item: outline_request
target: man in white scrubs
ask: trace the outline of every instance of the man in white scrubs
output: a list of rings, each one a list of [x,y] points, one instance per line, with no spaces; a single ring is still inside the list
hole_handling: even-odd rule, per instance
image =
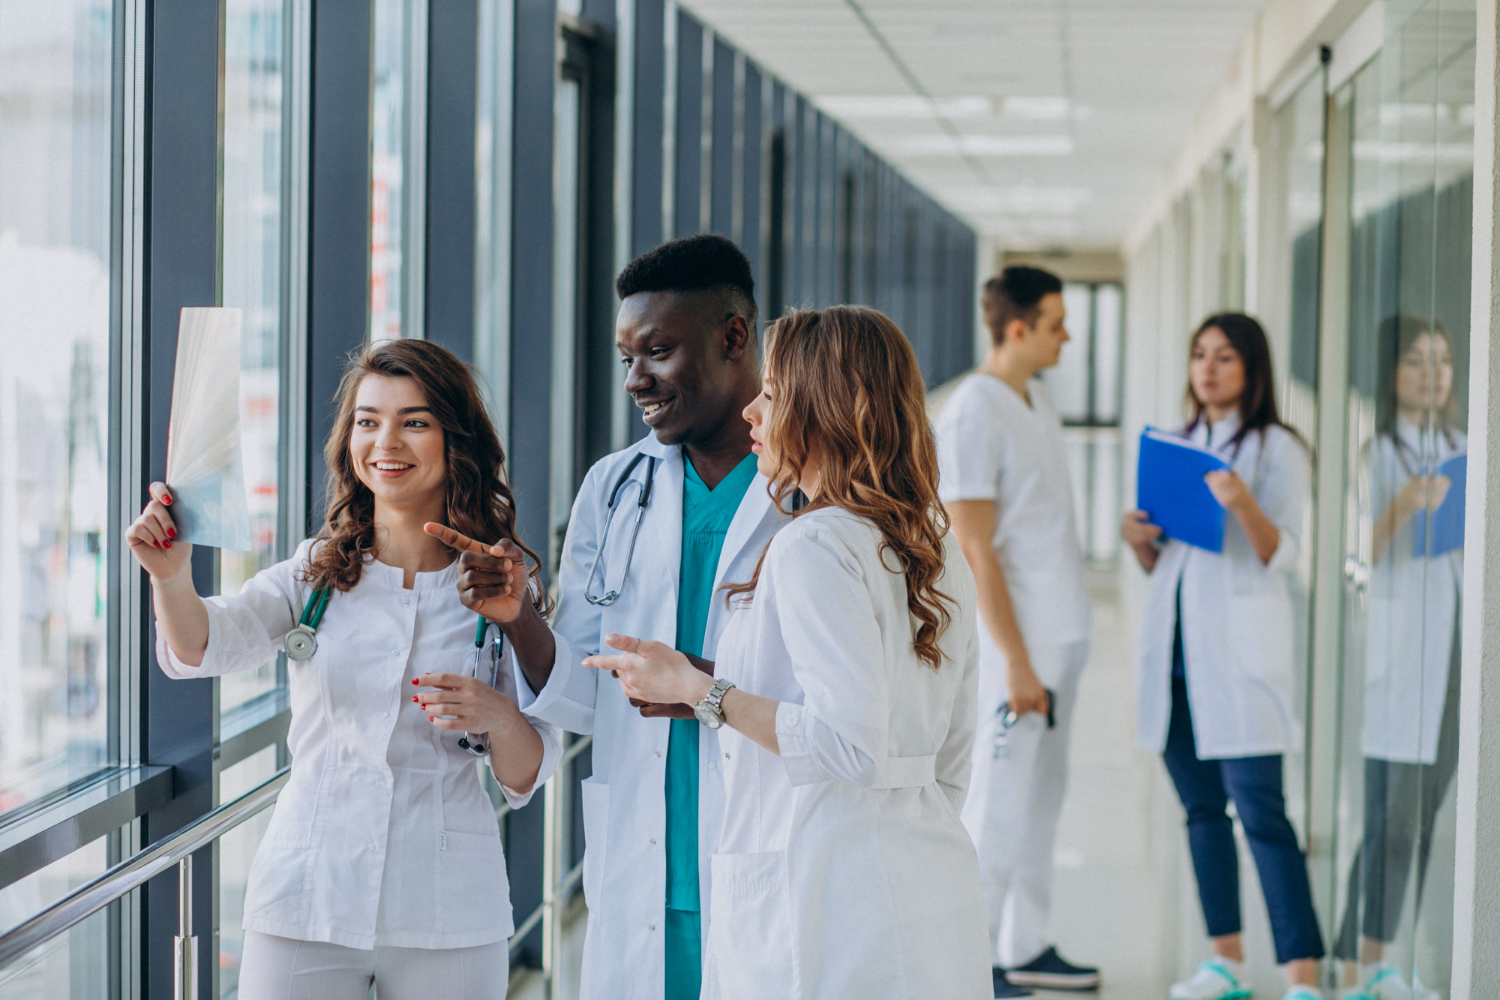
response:
[[[1067,334],[1061,282],[1055,275],[1035,268],[1009,267],[983,287],[983,311],[994,342],[982,366],[955,388],[936,426],[941,476],[939,492],[976,581],[981,622],[979,717],[970,790],[962,818],[976,844],[990,922],[996,997],[1027,997],[1030,987],[1092,989],[1100,982],[1099,970],[1067,962],[1048,941],[1053,848],[1066,785],[1070,726],[1080,674],[1087,660],[1091,616],[1060,418],[1037,374],[1057,364]]]
[[[613,632],[659,641],[697,657],[708,670],[728,615],[721,585],[749,580],[766,545],[785,519],[771,503],[742,411],[760,391],[753,284],[749,262],[732,241],[707,234],[672,241],[630,262],[615,283],[622,301],[615,330],[625,384],[652,434],[593,465],[574,503],[558,573],[558,605],[550,628],[528,601],[519,601],[502,557],[465,552],[458,586],[464,603],[499,622],[515,654],[520,705],[527,714],[576,733],[593,734],[593,774],[581,784],[586,850],[582,882],[589,911],[581,983],[582,1000],[697,1000],[701,993],[701,959],[709,909],[708,858],[716,843],[723,816],[722,754],[714,731],[696,722],[691,706],[633,706],[612,675],[580,665],[583,658],[608,649],[603,638]]]

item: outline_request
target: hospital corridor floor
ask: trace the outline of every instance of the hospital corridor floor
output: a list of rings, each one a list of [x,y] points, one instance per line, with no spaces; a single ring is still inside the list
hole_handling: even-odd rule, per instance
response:
[[[1089,584],[1095,609],[1091,658],[1080,688],[1070,785],[1055,854],[1056,884],[1051,936],[1065,956],[1102,967],[1104,987],[1089,994],[1037,991],[1037,998],[1094,997],[1104,1000],[1163,1000],[1182,963],[1195,962],[1199,919],[1190,909],[1183,914],[1183,886],[1181,814],[1157,759],[1134,748],[1131,666],[1134,631],[1120,602],[1115,570],[1092,572]],[[560,951],[558,998],[576,1000],[584,921],[581,915],[567,927]],[[515,1000],[544,1000],[546,993],[540,974],[518,974],[511,995]]]

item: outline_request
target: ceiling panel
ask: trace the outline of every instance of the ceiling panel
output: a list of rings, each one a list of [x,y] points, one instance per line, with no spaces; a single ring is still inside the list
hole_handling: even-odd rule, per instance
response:
[[[1233,58],[1264,0],[686,0],[683,5],[796,89],[803,92],[949,208],[1006,244],[1017,246],[1116,246],[1157,185]]]

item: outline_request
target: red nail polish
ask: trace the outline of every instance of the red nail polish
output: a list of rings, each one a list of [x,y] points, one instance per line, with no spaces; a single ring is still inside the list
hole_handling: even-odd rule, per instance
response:
[[[435,717],[431,716],[429,718],[429,722],[435,722]]]
[[[161,544],[163,548],[170,548],[173,543],[169,540]]]
[[[164,494],[163,497],[163,502],[165,505],[169,505],[173,502],[172,498],[168,495]]]
[[[412,696],[412,701],[416,704],[419,700],[418,696]]]
[[[418,680],[415,678],[413,678],[411,683],[415,686],[418,685]]]
[[[169,539],[175,539],[177,536],[175,529],[169,527],[167,530],[167,534]]]

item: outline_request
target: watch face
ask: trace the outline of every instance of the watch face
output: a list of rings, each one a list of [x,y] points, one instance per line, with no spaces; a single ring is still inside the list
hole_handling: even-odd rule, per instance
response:
[[[699,722],[711,729],[718,729],[722,724],[722,717],[710,709],[706,704],[701,703],[694,708],[694,713]]]

